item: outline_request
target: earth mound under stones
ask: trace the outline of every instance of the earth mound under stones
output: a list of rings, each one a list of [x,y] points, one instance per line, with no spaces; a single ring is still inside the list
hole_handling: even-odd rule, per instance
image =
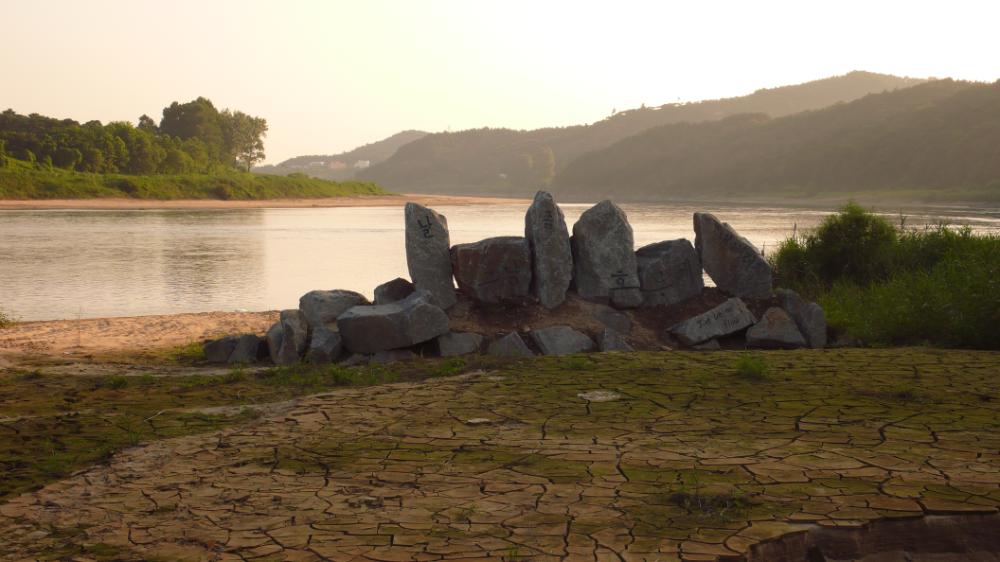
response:
[[[375,288],[373,305],[360,293],[343,290],[315,290],[302,295],[298,309],[281,311],[280,320],[262,337],[254,335],[229,336],[205,343],[206,360],[216,363],[253,363],[264,357],[281,366],[302,361],[351,365],[405,360],[418,356],[453,356],[482,353],[505,357],[609,351],[653,351],[678,347],[698,349],[825,347],[827,338],[826,320],[821,307],[786,289],[773,290],[770,265],[752,244],[710,213],[694,213],[695,242],[684,239],[656,242],[635,250],[633,232],[625,212],[611,201],[603,201],[584,212],[572,227],[572,238],[563,213],[550,194],[539,191],[525,215],[524,236],[505,236],[451,246],[446,218],[433,210],[410,202],[404,212],[407,263],[412,282],[400,277]],[[704,286],[703,270],[716,286]]]

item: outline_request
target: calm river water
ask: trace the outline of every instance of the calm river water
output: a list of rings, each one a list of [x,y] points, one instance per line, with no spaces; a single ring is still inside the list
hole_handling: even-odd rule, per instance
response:
[[[284,209],[96,211],[0,211],[0,308],[24,320],[60,319],[208,311],[263,310],[297,307],[298,297],[309,290],[340,288],[356,290],[371,297],[374,286],[398,276],[406,277],[402,208],[383,207]],[[796,224],[799,230],[814,227],[828,212],[790,208],[662,205],[625,205],[638,246],[666,239],[692,238],[691,213],[696,210],[710,210],[766,252],[791,233]],[[452,243],[463,243],[500,235],[523,235],[524,205],[481,205],[436,208],[449,219]],[[975,230],[1000,232],[1000,209],[952,209],[908,212],[907,225],[918,226],[943,219],[952,224],[970,224]],[[569,225],[589,206],[563,205]]]

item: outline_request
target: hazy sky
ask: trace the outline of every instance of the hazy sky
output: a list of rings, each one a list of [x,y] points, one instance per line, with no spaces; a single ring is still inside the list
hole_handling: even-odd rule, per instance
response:
[[[495,1],[265,1],[178,0],[150,1],[0,0],[6,56],[0,79],[0,107],[86,121],[135,120],[145,112],[159,120],[163,106],[205,95],[221,107],[239,109],[268,119],[267,161],[273,163],[295,155],[340,152],[409,128],[435,131],[491,126],[526,128],[594,122],[617,109],[746,94],[760,88],[802,82],[859,69],[910,76],[931,76],[993,81],[1000,77],[997,40],[1000,1],[905,1],[673,2]]]

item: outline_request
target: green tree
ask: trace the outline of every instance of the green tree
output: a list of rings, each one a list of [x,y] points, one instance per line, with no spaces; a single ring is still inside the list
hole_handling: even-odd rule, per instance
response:
[[[263,139],[268,129],[266,119],[251,116],[240,111],[231,111],[226,109],[221,114],[227,145],[237,164],[249,171],[255,163],[262,161],[265,157]]]
[[[224,162],[228,156],[225,135],[219,113],[211,101],[204,97],[200,97],[195,100],[182,104],[174,102],[168,107],[163,109],[163,117],[160,123],[159,129],[162,134],[173,136],[183,140],[197,138],[204,142],[210,156],[217,161]]]

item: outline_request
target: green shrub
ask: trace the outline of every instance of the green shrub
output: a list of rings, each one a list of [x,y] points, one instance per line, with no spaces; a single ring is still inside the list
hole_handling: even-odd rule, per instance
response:
[[[767,365],[763,358],[748,353],[744,353],[738,358],[734,364],[734,368],[737,376],[755,382],[766,380]]]
[[[16,323],[16,319],[12,317],[9,313],[5,312],[1,307],[0,309],[0,329],[8,328],[12,326]]]

